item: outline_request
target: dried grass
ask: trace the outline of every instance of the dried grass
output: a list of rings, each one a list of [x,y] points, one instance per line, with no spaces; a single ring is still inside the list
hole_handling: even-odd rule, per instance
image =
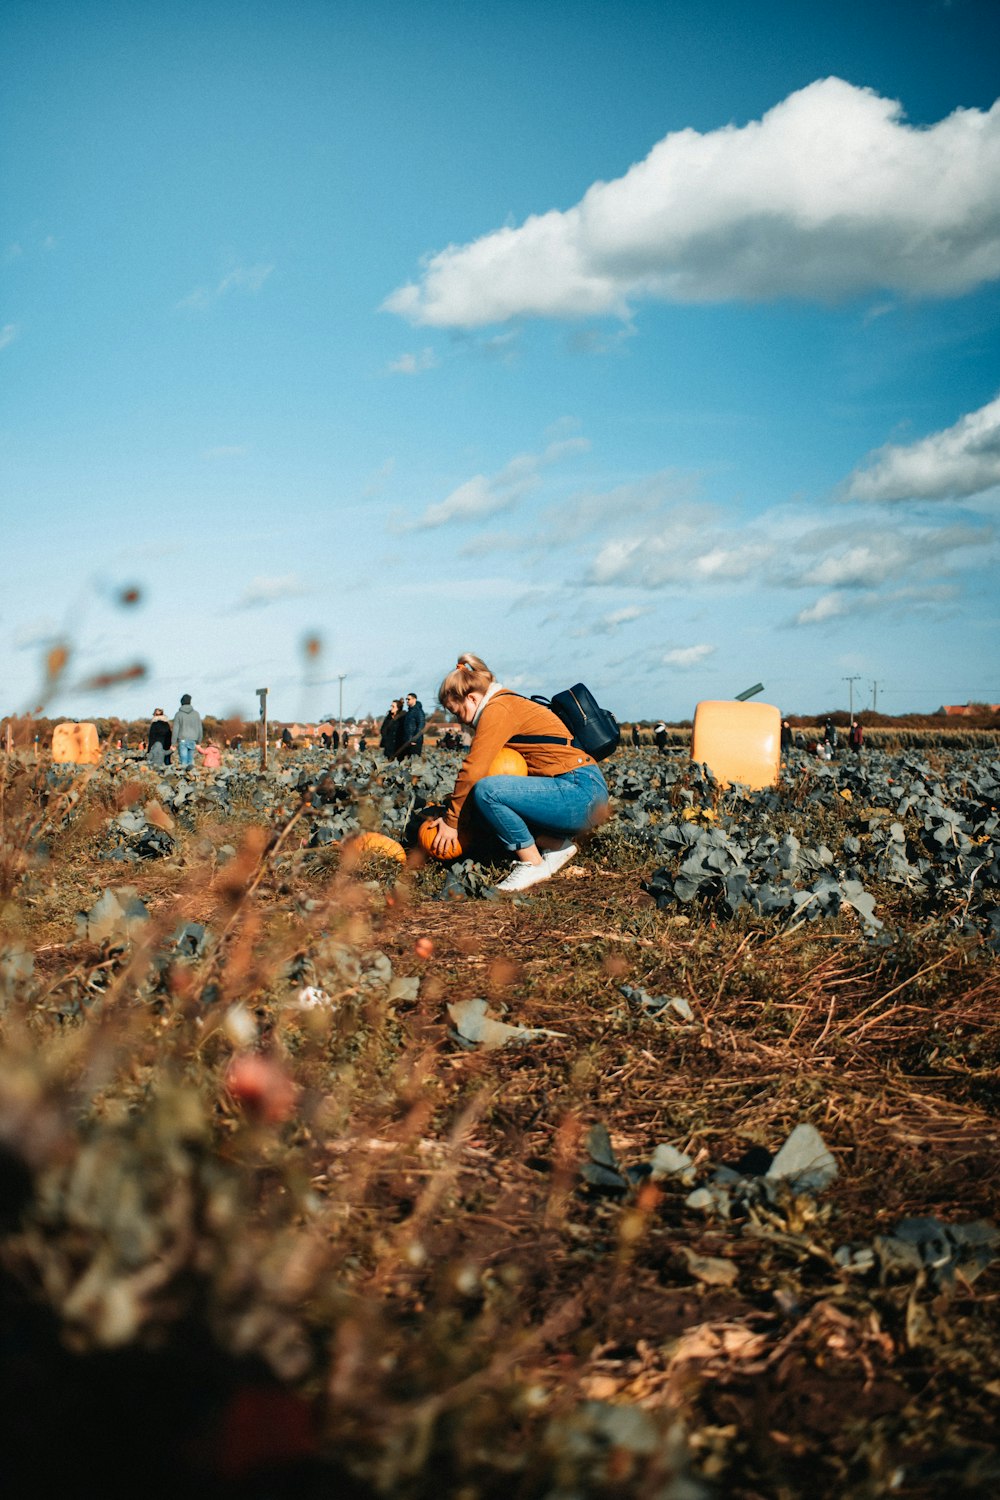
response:
[[[581,867],[521,904],[438,902],[439,881],[425,869],[398,874],[378,861],[348,871],[335,854],[301,848],[302,806],[272,830],[240,818],[180,831],[174,855],[126,870],[152,917],[133,946],[109,951],[74,935],[73,920],[111,880],[98,848],[105,815],[134,794],[44,798],[28,767],[9,767],[1,809],[5,902],[0,945],[34,949],[34,977],[8,980],[0,1046],[0,1127],[6,1231],[0,1243],[0,1283],[17,1353],[2,1364],[8,1392],[87,1388],[86,1415],[126,1482],[141,1485],[140,1446],[120,1430],[125,1400],[150,1471],[195,1493],[376,1493],[409,1496],[699,1495],[707,1484],[730,1496],[986,1493],[997,1471],[991,1428],[1000,1282],[995,1268],[946,1303],[927,1278],[849,1277],[834,1260],[841,1243],[870,1241],[906,1214],[963,1222],[994,1213],[1000,1185],[996,1083],[1000,1058],[1000,977],[995,959],[942,916],[909,923],[910,944],[877,950],[848,916],[780,935],[764,921],[718,925],[706,911],[670,919],[638,890],[639,860],[606,832]],[[802,1119],[818,1126],[841,1166],[834,1188],[723,1223],[693,1213],[679,1184],[641,1182],[625,1196],[584,1191],[578,1175],[587,1127],[603,1121],[622,1165],[640,1165],[662,1141],[689,1152],[699,1170],[781,1142]],[[93,1460],[87,1432],[54,1401],[37,1400],[16,1443],[44,1477]],[[511,1020],[564,1035],[494,1054],[461,1049],[451,1033],[445,1004],[481,995]],[[636,1014],[619,991],[622,982],[688,999],[694,1020],[681,1025]],[[216,939],[203,958],[161,960],[178,925],[204,921]],[[231,1060],[249,1051],[269,1066],[262,1096],[233,1093]],[[328,994],[330,1007],[293,1008],[305,982]],[[149,1396],[133,1407],[123,1393],[136,1380]],[[238,855],[221,865],[210,851],[228,841]]]

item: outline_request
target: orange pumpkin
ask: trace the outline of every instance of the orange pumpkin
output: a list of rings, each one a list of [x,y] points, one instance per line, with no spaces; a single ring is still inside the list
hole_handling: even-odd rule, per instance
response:
[[[419,826],[417,838],[421,848],[428,854],[432,853],[431,846],[437,834],[437,829],[435,819],[429,818]],[[464,852],[459,836],[456,831],[445,855],[434,855],[433,857],[441,859],[447,862],[460,858]]]
[[[487,771],[487,776],[505,775],[524,776],[528,774],[526,761],[520,753],[509,747],[504,747],[494,757]]]
[[[345,852],[349,852],[354,857],[371,854],[376,854],[393,859],[403,865],[406,861],[406,854],[401,844],[388,836],[380,833],[367,831],[359,834],[346,841],[343,846]]]

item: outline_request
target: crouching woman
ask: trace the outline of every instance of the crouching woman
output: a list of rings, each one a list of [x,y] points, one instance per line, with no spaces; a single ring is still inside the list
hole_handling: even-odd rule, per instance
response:
[[[468,801],[474,814],[515,857],[511,871],[496,887],[502,892],[519,892],[551,877],[577,852],[571,838],[605,820],[608,812],[608,789],[594,759],[573,745],[565,725],[550,709],[503,687],[481,659],[467,652],[441,683],[438,702],[473,731],[472,745],[437,824],[431,850],[446,858]],[[518,751],[527,763],[527,776],[487,775],[492,759],[505,747]]]

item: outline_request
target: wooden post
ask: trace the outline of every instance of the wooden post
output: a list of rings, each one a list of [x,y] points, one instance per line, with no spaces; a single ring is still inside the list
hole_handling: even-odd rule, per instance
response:
[[[260,703],[260,772],[266,771],[267,767],[267,699],[268,689],[264,687],[256,690]]]

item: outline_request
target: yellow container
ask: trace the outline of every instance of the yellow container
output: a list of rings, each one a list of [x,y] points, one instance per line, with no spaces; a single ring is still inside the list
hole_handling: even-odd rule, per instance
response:
[[[66,764],[98,764],[102,758],[96,726],[92,722],[72,723],[66,722],[56,726],[53,732],[52,745],[52,758],[55,763]]]
[[[692,737],[692,761],[706,763],[718,781],[725,785],[739,783],[753,789],[776,785],[779,776],[781,716],[778,708],[765,702],[724,700],[700,702],[696,707]]]

